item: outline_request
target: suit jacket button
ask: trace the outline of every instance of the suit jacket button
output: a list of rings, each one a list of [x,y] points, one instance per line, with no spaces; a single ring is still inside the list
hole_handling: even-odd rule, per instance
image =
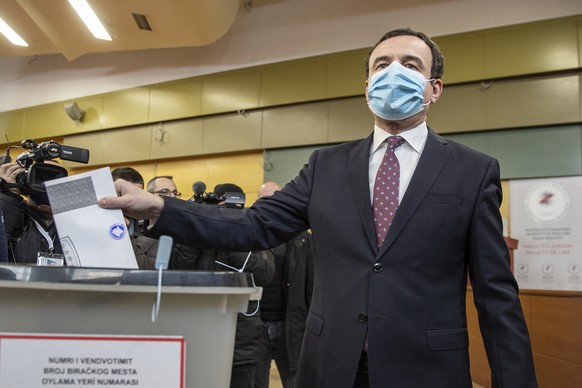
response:
[[[378,262],[373,265],[373,271],[379,273],[377,272],[381,272],[383,269],[383,267],[381,263]]]
[[[360,323],[366,323],[368,319],[367,315],[364,313],[360,313],[358,318]]]

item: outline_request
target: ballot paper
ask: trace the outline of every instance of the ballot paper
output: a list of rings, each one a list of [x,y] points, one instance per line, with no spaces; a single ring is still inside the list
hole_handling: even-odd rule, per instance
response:
[[[97,202],[100,197],[117,196],[110,171],[107,167],[88,172],[44,182],[50,203],[67,266],[81,267],[122,268],[138,268],[137,263],[123,215],[120,209],[104,209],[98,206]]]

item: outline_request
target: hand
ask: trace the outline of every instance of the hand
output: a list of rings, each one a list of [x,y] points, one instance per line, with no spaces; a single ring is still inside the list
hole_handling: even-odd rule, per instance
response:
[[[98,200],[99,206],[106,209],[121,209],[126,216],[140,220],[149,219],[158,219],[164,206],[164,201],[160,196],[152,194],[137,187],[133,184],[121,179],[119,179],[114,182],[118,197],[104,197]]]
[[[9,183],[16,183],[16,177],[21,173],[25,171],[25,169],[17,163],[11,162],[12,163],[7,163],[0,165],[0,178],[4,180]]]
[[[49,217],[53,216],[52,215],[52,210],[50,206],[48,205],[42,204],[37,206],[37,209],[46,216]]]
[[[17,176],[22,173],[25,172],[25,168],[24,168],[17,163],[11,162],[12,163],[7,163],[0,165],[0,179],[3,179],[6,183],[15,184]],[[11,188],[10,191],[20,195],[20,190],[17,188]]]

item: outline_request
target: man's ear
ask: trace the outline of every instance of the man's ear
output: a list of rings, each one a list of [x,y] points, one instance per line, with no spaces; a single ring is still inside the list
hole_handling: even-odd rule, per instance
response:
[[[432,80],[433,91],[432,96],[431,94],[430,100],[432,104],[436,103],[436,102],[442,93],[443,89],[443,83],[441,79],[437,79],[433,81]]]
[[[368,101],[368,94],[367,90],[368,92],[369,79],[366,79],[365,82],[365,90],[364,92],[367,103]]]

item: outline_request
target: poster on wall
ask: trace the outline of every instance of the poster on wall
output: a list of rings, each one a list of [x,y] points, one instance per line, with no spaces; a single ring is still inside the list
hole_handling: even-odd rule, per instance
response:
[[[509,181],[510,213],[510,236],[519,241],[518,247],[514,252],[514,274],[521,289],[528,289],[577,291],[582,290],[582,176],[521,180]]]

